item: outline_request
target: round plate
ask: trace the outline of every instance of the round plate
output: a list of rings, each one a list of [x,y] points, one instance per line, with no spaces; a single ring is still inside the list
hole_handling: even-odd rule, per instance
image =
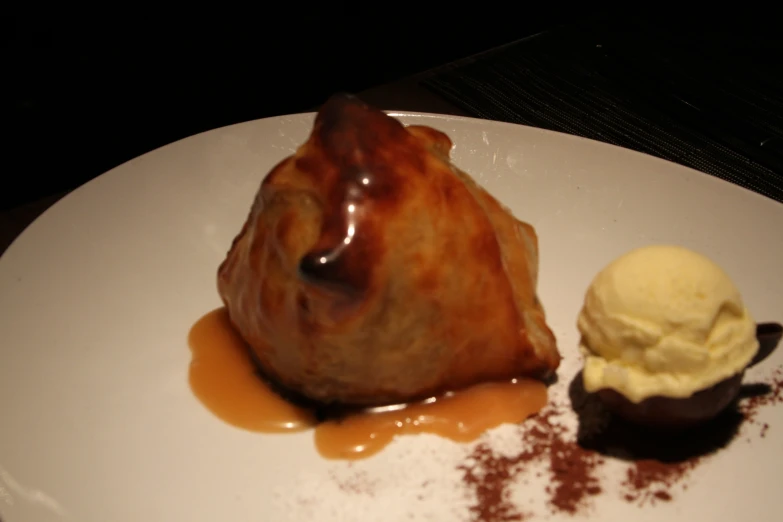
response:
[[[470,499],[461,485],[457,467],[470,447],[426,435],[401,438],[375,457],[354,463],[324,460],[315,452],[311,433],[266,435],[238,430],[215,417],[193,396],[188,385],[188,330],[200,317],[221,304],[216,291],[216,269],[245,218],[260,182],[269,169],[307,138],[314,118],[313,113],[253,121],[193,136],[130,161],[74,191],[39,217],[0,258],[0,514],[5,522],[68,520],[82,522],[314,520],[468,520]],[[717,261],[733,278],[758,321],[782,320],[783,205],[713,177],[658,159],[597,142],[521,126],[430,114],[392,113],[406,123],[426,124],[444,131],[455,141],[454,160],[539,233],[541,258],[539,291],[564,358],[552,396],[560,399],[579,366],[575,320],[588,284],[599,269],[626,250],[650,243],[678,243],[699,251]],[[770,424],[768,437],[741,437],[697,468],[687,490],[671,502],[641,507],[625,502],[608,487],[583,516],[600,520],[783,520],[783,407],[760,410],[759,420]],[[515,498],[542,499],[547,478],[533,478],[518,486]],[[751,379],[783,364],[782,349],[749,374]],[[622,473],[610,463],[606,473]],[[548,520],[572,517],[555,513]]]

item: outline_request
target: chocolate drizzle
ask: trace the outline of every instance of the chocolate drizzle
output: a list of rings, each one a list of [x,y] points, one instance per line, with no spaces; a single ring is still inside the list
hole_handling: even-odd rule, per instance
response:
[[[720,414],[711,420],[687,429],[674,431],[637,425],[610,413],[598,395],[587,393],[583,385],[582,375],[580,371],[570,383],[569,392],[571,403],[579,422],[577,441],[582,447],[593,450],[604,455],[625,460],[637,460],[652,459],[664,462],[680,462],[709,455],[729,444],[736,436],[744,417],[740,411],[736,400]],[[740,390],[740,399],[764,391],[753,385],[744,385]]]

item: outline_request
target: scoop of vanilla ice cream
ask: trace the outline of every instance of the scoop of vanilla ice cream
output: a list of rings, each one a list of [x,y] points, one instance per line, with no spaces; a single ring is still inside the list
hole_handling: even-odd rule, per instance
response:
[[[758,350],[754,321],[745,307],[739,292],[725,272],[705,256],[681,247],[663,245],[643,247],[629,252],[613,261],[596,276],[589,288],[577,324],[582,337],[580,349],[585,357],[583,376],[585,388],[589,393],[610,387],[636,404],[651,396],[685,398],[744,370]]]

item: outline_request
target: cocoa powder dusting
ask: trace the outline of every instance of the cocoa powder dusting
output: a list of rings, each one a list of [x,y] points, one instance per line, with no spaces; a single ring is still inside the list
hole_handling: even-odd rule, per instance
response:
[[[628,502],[643,504],[659,501],[671,501],[674,497],[674,489],[703,458],[721,449],[735,439],[744,417],[735,407],[728,409],[716,418],[695,428],[680,432],[666,432],[637,426],[611,414],[596,395],[585,393],[582,383],[581,374],[577,374],[569,387],[569,394],[573,408],[579,420],[577,439],[582,447],[591,449],[602,455],[626,461],[628,466],[621,488],[621,498]]]
[[[624,496],[625,500],[642,504],[653,500],[668,501],[672,500],[671,488],[685,477],[689,471],[697,465],[701,458],[696,457],[682,462],[663,462],[649,459],[634,461],[628,469],[622,487],[626,492]]]
[[[755,418],[760,408],[770,405],[783,403],[783,369],[779,368],[774,372],[769,384],[747,384],[742,387],[737,403],[729,408],[713,421],[684,433],[668,436],[667,443],[662,443],[661,433],[651,433],[654,438],[644,443],[650,446],[657,446],[665,451],[651,454],[642,452],[647,458],[639,458],[632,460],[625,479],[622,485],[625,492],[624,499],[630,502],[644,503],[652,500],[669,501],[673,499],[672,488],[683,480],[701,461],[705,457],[726,446],[735,437],[742,422],[756,423]],[[631,437],[637,441],[635,449],[639,450],[639,441],[644,441],[644,435],[632,432],[635,428],[626,426],[621,435],[627,439]],[[759,434],[762,438],[766,436],[769,425],[764,422]],[[666,448],[678,448],[674,450]]]
[[[533,445],[537,452],[544,453],[547,459],[553,487],[550,490],[549,504],[557,511],[562,511],[573,514],[586,504],[587,498],[601,493],[601,487],[595,472],[603,460],[597,453],[582,448],[573,440],[567,439],[564,427],[550,422],[555,410],[548,410],[534,420],[539,426],[545,426],[549,429],[531,429],[523,433],[525,441]]]
[[[747,385],[743,387],[742,398],[739,408],[747,421],[752,424],[756,424],[756,415],[760,408],[771,405],[783,403],[783,368],[778,368],[773,374],[768,384],[763,384]],[[762,436],[765,436],[768,429],[768,425],[762,425]]]
[[[372,480],[366,472],[359,470],[350,475],[343,477],[338,477],[334,472],[330,473],[331,478],[338,486],[341,491],[351,494],[373,496],[375,492],[376,484],[376,480]]]
[[[581,373],[576,375],[569,388],[570,405],[577,414],[579,425],[576,436],[570,435],[567,429],[553,419],[568,407],[553,403],[518,427],[523,450],[511,456],[497,454],[488,444],[478,444],[460,468],[463,482],[475,497],[475,503],[470,508],[471,522],[506,522],[523,520],[528,517],[511,501],[511,492],[518,478],[534,463],[544,463],[551,483],[544,489],[551,512],[576,513],[590,505],[590,498],[603,492],[597,471],[608,456],[628,463],[626,474],[621,483],[620,499],[641,505],[672,501],[675,497],[673,488],[688,489],[683,479],[708,456],[723,448],[735,439],[743,422],[754,423],[757,411],[765,406],[783,403],[783,368],[778,368],[768,384],[749,384],[742,387],[738,401],[713,420],[685,432],[671,433],[656,432],[629,424],[609,414],[597,398],[585,393],[581,383]],[[765,436],[770,425],[763,423],[760,436]],[[540,477],[542,472],[536,471],[535,476]]]
[[[458,468],[463,471],[463,481],[475,494],[476,502],[470,509],[473,522],[502,522],[525,519],[524,514],[510,501],[510,488],[519,474],[526,470],[528,464],[535,462],[545,462],[552,483],[546,490],[549,505],[553,512],[559,511],[573,514],[586,505],[588,498],[601,493],[601,485],[594,471],[604,461],[597,453],[582,448],[573,440],[566,439],[566,429],[551,420],[560,411],[556,405],[550,405],[547,409],[525,422],[518,431],[526,449],[511,457],[498,455],[486,444],[480,444],[473,451],[467,463]]]
[[[521,455],[511,458],[495,455],[491,448],[484,444],[479,444],[472,452],[470,458],[471,464],[462,465],[458,468],[463,472],[463,482],[475,493],[476,503],[470,507],[471,520],[485,522],[506,522],[524,520],[523,515],[511,501],[509,497],[509,487],[519,470],[519,465],[525,458]]]

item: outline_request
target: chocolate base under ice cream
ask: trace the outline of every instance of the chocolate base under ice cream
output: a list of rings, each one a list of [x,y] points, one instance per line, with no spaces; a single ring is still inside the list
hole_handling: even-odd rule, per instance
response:
[[[676,398],[661,396],[651,396],[636,404],[617,391],[607,388],[593,392],[603,403],[609,411],[633,423],[658,429],[667,430],[688,428],[716,417],[736,399],[741,390],[744,370],[705,389],[698,391],[686,398]],[[756,335],[759,345],[759,351],[747,368],[754,366],[768,357],[776,348],[783,335],[783,327],[777,323],[761,323],[756,325]]]
[[[603,389],[596,393],[610,411],[634,423],[661,429],[677,429],[690,427],[715,417],[729,405],[737,396],[741,387],[744,371],[720,382],[706,389],[697,392],[686,398],[673,398],[661,396],[653,396],[636,403],[629,400],[621,394],[611,389]]]

